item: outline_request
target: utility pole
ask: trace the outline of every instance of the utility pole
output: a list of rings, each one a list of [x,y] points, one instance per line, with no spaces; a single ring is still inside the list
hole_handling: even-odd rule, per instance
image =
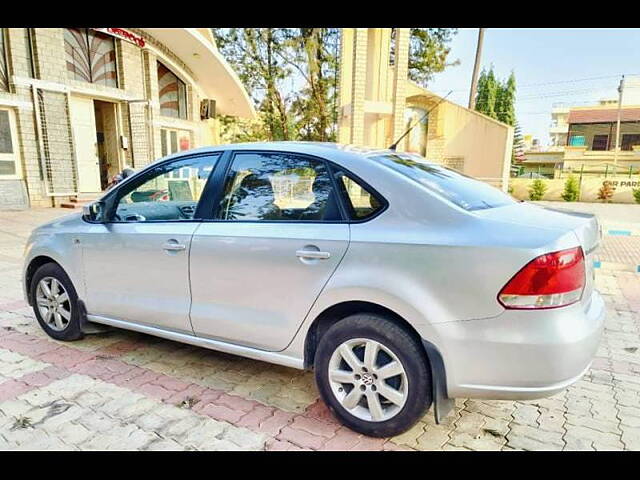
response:
[[[482,48],[484,33],[485,28],[479,28],[476,54],[471,86],[469,101],[469,109],[475,110],[476,98],[477,84],[481,59]]]
[[[619,94],[618,105],[617,119],[616,134],[616,138],[614,156],[614,167],[617,167],[617,160],[619,148],[620,132],[621,116],[622,102],[624,86],[624,75],[622,75],[618,89]]]

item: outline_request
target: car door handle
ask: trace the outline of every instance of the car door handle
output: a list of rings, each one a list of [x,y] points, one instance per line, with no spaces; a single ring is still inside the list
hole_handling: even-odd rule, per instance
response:
[[[167,251],[182,251],[186,249],[186,245],[178,243],[175,241],[169,241],[163,245],[163,249]]]
[[[296,251],[296,256],[303,258],[318,259],[327,259],[332,255],[328,252],[312,250],[306,250],[302,249]]]

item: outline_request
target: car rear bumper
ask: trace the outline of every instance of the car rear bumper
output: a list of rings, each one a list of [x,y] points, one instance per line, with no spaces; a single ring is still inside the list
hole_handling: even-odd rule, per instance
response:
[[[603,329],[606,309],[602,297],[594,290],[589,300],[568,307],[536,311],[508,310],[493,318],[447,323],[435,325],[440,337],[439,348],[444,361],[447,379],[447,396],[452,397],[499,399],[532,399],[553,395],[580,379],[589,368],[598,348]]]

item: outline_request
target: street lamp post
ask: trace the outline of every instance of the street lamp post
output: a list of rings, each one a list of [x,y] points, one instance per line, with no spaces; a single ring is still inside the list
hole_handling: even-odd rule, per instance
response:
[[[469,109],[475,110],[477,85],[479,70],[480,65],[484,33],[485,28],[479,28],[477,45],[475,61],[470,92],[469,103]]]

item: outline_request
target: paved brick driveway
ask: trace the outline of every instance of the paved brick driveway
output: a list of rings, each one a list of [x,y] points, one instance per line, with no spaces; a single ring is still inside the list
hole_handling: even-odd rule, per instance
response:
[[[24,212],[0,212],[0,450],[27,449],[67,450],[114,449],[290,450],[307,449],[334,450],[460,449],[479,450],[541,449],[558,450],[640,450],[640,275],[627,272],[598,272],[597,283],[606,300],[609,314],[605,336],[590,373],[559,396],[530,402],[457,400],[455,412],[441,425],[435,425],[430,413],[409,432],[391,439],[364,438],[338,425],[318,398],[312,374],[119,330],[90,336],[79,342],[67,343],[52,341],[38,327],[29,308],[23,303],[19,283],[23,243],[32,227],[67,211],[44,209]]]

